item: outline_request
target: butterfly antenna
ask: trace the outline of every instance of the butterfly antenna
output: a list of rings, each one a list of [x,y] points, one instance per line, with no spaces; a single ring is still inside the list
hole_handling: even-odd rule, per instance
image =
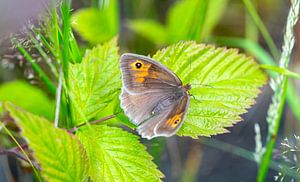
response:
[[[201,103],[202,101],[196,98],[194,95],[190,94],[191,97],[193,97],[193,99]]]
[[[206,84],[189,84],[192,85],[199,85],[205,87],[215,88],[213,86]]]

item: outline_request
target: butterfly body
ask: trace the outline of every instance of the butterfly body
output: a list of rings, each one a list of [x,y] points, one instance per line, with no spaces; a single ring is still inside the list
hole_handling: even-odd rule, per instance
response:
[[[122,92],[120,96],[121,106],[125,113],[131,120],[134,124],[138,125],[137,130],[142,137],[150,139],[159,136],[170,136],[176,133],[182,124],[188,108],[190,99],[189,90],[191,89],[190,85],[182,85],[181,81],[173,72],[163,65],[150,58],[139,55],[126,53],[121,56],[120,66],[122,75],[122,81],[123,83]]]

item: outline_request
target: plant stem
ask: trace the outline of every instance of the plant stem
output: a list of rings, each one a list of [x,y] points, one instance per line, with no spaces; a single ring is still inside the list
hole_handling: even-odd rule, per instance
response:
[[[285,100],[287,89],[287,77],[283,75],[278,75],[271,83],[271,87],[274,91],[274,95],[272,98],[272,102],[269,108],[268,113],[267,119],[269,132],[268,130],[267,143],[266,150],[262,158],[257,178],[257,181],[264,181],[268,171],[269,166],[272,156],[273,149],[275,145],[276,140],[283,108]],[[300,2],[299,0],[293,0],[292,3],[287,20],[287,24],[285,33],[284,38],[284,42],[283,44],[281,57],[279,62],[279,66],[285,69],[287,68],[295,41],[293,30],[294,27],[297,22],[298,18]]]
[[[244,3],[247,9],[253,20],[259,29],[267,44],[272,54],[276,61],[277,59],[278,61],[280,54],[273,40],[263,22],[260,18],[260,17],[257,12],[255,8],[255,7],[251,1],[252,0],[243,0]]]
[[[73,133],[77,131],[78,129],[79,128],[87,124],[91,124],[92,125],[97,124],[102,122],[113,118],[117,116],[113,115],[110,115],[105,117],[104,117],[98,120],[93,121],[89,122],[85,122],[74,127],[68,130],[70,133]]]
[[[59,79],[57,91],[56,96],[56,106],[55,115],[54,126],[57,127],[58,127],[59,118],[60,110],[61,99],[62,85],[62,76],[63,78],[62,68],[60,68],[59,71]]]
[[[55,94],[56,92],[56,88],[52,82],[39,66],[36,62],[24,48],[14,37],[12,40],[12,42],[20,52],[25,58],[28,62],[29,61],[33,68],[41,78],[47,86],[52,94]]]
[[[37,40],[35,36],[39,36],[40,37],[44,36],[41,34],[37,34],[33,35],[30,33],[29,35],[31,40],[33,41],[35,47],[43,58],[50,68],[50,69],[54,75],[56,79],[57,77],[58,79],[58,74],[55,66],[52,64],[51,59],[43,49],[42,46],[41,46],[39,41]]]

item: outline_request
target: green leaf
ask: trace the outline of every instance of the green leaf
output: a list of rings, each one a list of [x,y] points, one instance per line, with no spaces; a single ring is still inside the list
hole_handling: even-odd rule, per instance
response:
[[[100,43],[107,41],[116,36],[119,30],[118,8],[118,4],[117,0],[110,0],[108,6],[106,6],[101,9],[93,8],[89,8],[81,9],[73,14],[72,19],[72,25],[75,30],[86,40],[93,44]]]
[[[4,84],[0,86],[0,102],[6,101],[10,101],[35,114],[43,116],[51,120],[53,120],[54,116],[54,108],[55,110],[54,102],[48,98],[46,94],[41,90],[40,89],[29,84],[24,81],[20,80],[16,80],[16,81],[9,82]],[[1,113],[1,109],[0,107],[0,111]]]
[[[203,37],[202,33],[204,26],[209,1],[205,0],[182,0],[178,2],[170,9],[168,13],[167,28],[168,26],[169,38],[170,42],[173,43],[183,40],[199,40]]]
[[[148,39],[153,42],[160,45],[169,43],[173,43],[184,40],[194,40],[201,41],[204,37],[208,37],[213,29],[219,21],[222,16],[228,1],[229,0],[216,0],[212,1],[202,0],[181,0],[176,3],[172,6],[167,14],[167,26],[162,25],[158,22],[153,20],[147,20],[143,19],[133,20],[129,22],[128,27],[137,33]]]
[[[260,92],[259,88],[266,82],[266,75],[259,69],[259,65],[251,58],[243,54],[239,54],[237,49],[216,48],[210,45],[197,44],[191,41],[189,42],[182,42],[168,47],[156,53],[153,57],[156,60],[161,62],[175,72],[180,77],[184,84],[191,84],[192,88],[190,92],[196,99],[191,96],[190,106],[188,110],[188,114],[183,125],[177,134],[179,135],[195,137],[200,135],[205,136],[209,136],[227,132],[226,127],[230,127],[235,123],[241,120],[240,115],[246,112],[247,108],[254,104],[254,99]]]
[[[88,163],[90,167],[89,175],[93,181],[160,181],[160,178],[164,176],[160,171],[156,169],[156,165],[152,162],[152,158],[146,151],[144,146],[139,143],[137,136],[117,128],[104,125],[97,125],[92,127],[86,126],[79,128],[76,134],[86,149],[88,158],[90,159]]]
[[[119,70],[119,61],[118,48],[116,45],[116,39],[109,42],[102,45],[97,46],[91,50],[87,50],[82,62],[79,64],[71,64],[69,72],[70,79],[69,80],[69,84],[72,108],[74,117],[75,125],[81,122],[85,122],[91,119],[96,117],[102,110],[106,108],[111,101],[120,93],[121,82],[121,78]]]
[[[35,115],[20,109],[16,107],[9,103],[5,103],[5,107],[9,112],[11,116],[15,121],[20,128],[21,128],[22,134],[27,141],[31,150],[33,150],[35,159],[40,163],[41,168],[41,172],[44,178],[48,181],[68,181],[73,182],[77,181],[79,182],[84,181],[87,177],[87,169],[88,171],[87,158],[84,149],[78,140],[75,136],[62,129],[56,128],[46,119]]]
[[[148,20],[139,19],[137,20],[133,20],[129,22],[128,27],[137,33],[148,39],[153,42],[159,44],[164,44],[167,42],[168,36],[168,35],[164,26],[157,22],[158,21]]]

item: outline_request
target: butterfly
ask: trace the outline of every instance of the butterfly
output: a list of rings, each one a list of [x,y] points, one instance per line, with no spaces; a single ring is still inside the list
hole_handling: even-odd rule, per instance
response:
[[[148,57],[140,55],[128,53],[124,53],[120,59],[120,66],[122,77],[122,91],[119,98],[121,107],[133,124],[137,125],[137,132],[144,138],[150,139],[154,137],[162,136],[166,136],[166,137],[174,135],[182,125],[188,109],[190,100],[190,96],[189,91],[192,87],[188,84],[184,86],[178,76],[165,66],[158,62]]]

